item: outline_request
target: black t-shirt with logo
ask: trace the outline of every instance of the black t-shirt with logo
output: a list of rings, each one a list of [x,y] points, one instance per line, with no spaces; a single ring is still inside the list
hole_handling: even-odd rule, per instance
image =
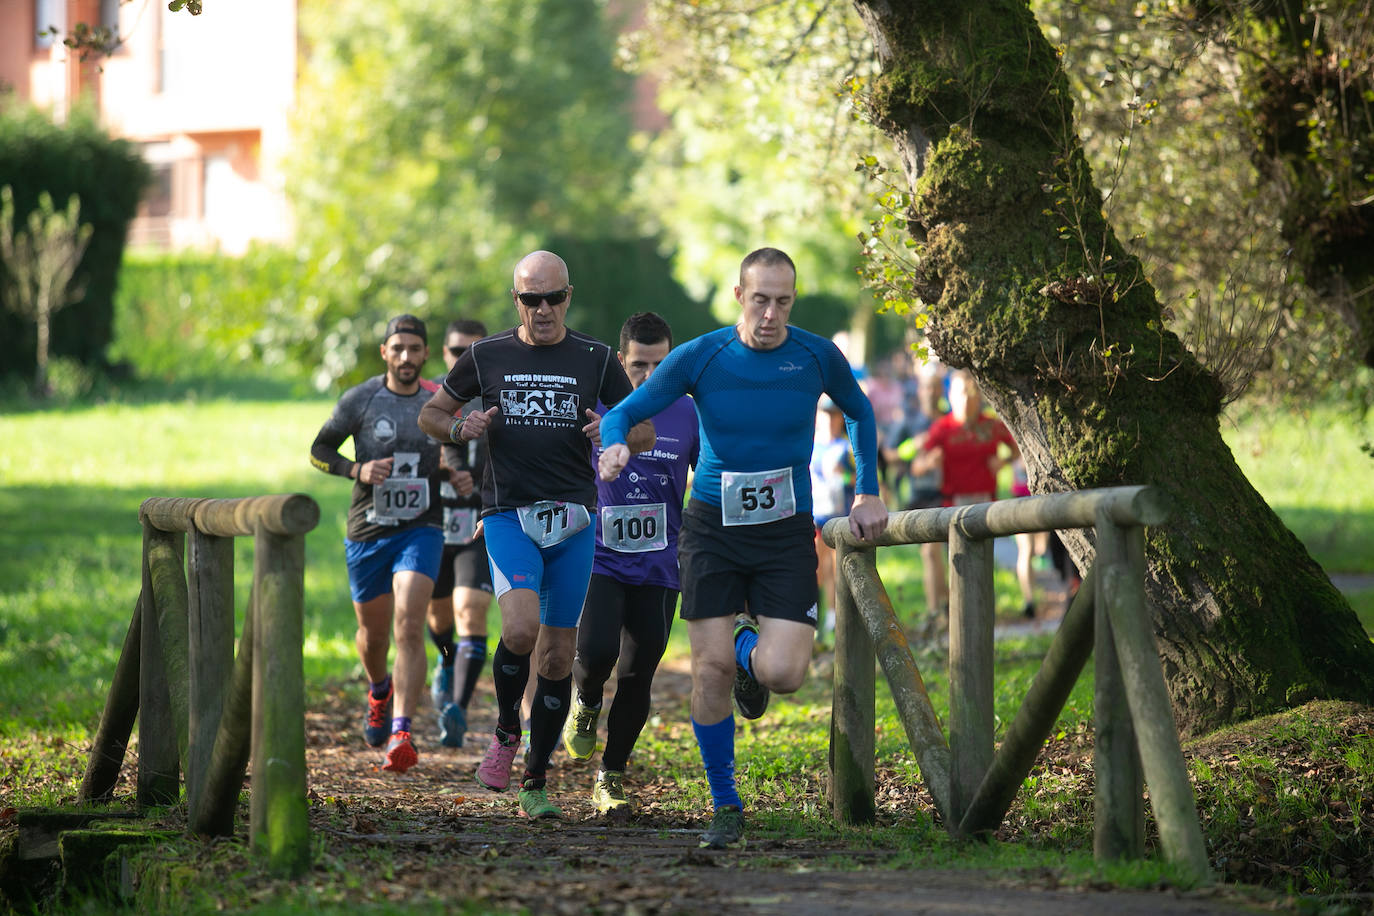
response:
[[[483,514],[514,509],[547,499],[580,503],[595,512],[597,493],[591,462],[591,443],[581,428],[590,422],[585,411],[594,410],[598,401],[612,406],[628,396],[633,387],[609,345],[569,328],[560,343],[535,347],[520,340],[515,328],[477,340],[458,360],[443,384],[447,393],[461,403],[480,398],[480,410],[501,406],[482,441],[487,460],[482,479]]]

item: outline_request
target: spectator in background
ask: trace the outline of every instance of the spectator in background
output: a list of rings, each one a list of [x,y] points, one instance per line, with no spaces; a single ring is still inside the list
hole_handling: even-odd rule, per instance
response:
[[[1022,616],[1029,620],[1034,620],[1036,616],[1036,605],[1034,599],[1034,582],[1033,565],[1036,557],[1041,555],[1047,550],[1047,532],[1020,532],[1015,535],[1017,550],[1016,574],[1023,601]],[[1012,462],[1012,493],[1012,498],[1029,496],[1028,476],[1024,462],[1019,455]]]
[[[984,412],[981,394],[976,381],[968,370],[958,370],[950,376],[949,397],[951,412],[941,417],[931,426],[921,450],[911,467],[916,474],[935,468],[940,469],[942,501],[946,507],[993,501],[997,494],[997,473],[1020,454],[1009,431],[1001,421]],[[928,623],[926,637],[948,627],[947,604],[941,614]],[[1009,458],[1001,455],[1003,445],[1009,450]]]
[[[846,427],[845,414],[827,395],[821,399],[818,409],[822,416],[821,425],[823,432],[815,441],[810,464],[813,503],[812,512],[816,530],[815,540],[818,560],[818,586],[829,610],[822,625],[818,629],[818,636],[833,632],[835,607],[834,550],[821,538],[821,530],[830,519],[849,515],[855,493],[855,460]]]
[[[902,510],[935,508],[943,505],[941,470],[937,463],[917,471],[917,461],[932,425],[946,412],[943,405],[946,375],[943,364],[932,358],[922,363],[916,372],[914,396],[907,401],[902,417],[886,433],[889,466],[898,469],[892,482],[897,502]],[[923,567],[924,587],[929,619],[936,619],[948,607],[948,587],[942,548],[939,543],[920,544]]]

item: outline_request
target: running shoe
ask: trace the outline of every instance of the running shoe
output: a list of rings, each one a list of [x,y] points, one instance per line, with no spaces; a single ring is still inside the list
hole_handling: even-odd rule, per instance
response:
[[[594,785],[592,796],[594,806],[599,813],[609,816],[626,815],[630,813],[630,803],[626,796],[623,786],[623,773],[616,771],[603,771],[599,775]]]
[[[464,710],[456,703],[450,701],[443,707],[439,717],[440,741],[442,746],[452,748],[459,748],[463,746],[467,724]]]
[[[476,771],[476,778],[479,783],[494,791],[504,791],[510,784],[512,762],[521,744],[521,735],[513,735],[504,743],[495,735]]]
[[[709,827],[700,837],[699,848],[710,849],[742,848],[745,844],[743,834],[745,819],[741,809],[733,805],[727,805],[716,809]]]
[[[533,780],[528,780],[522,786],[518,794],[519,805],[522,816],[532,819],[562,819],[563,813],[561,809],[549,800],[546,787],[533,788]]]
[[[409,732],[405,731],[400,731],[392,734],[388,744],[382,769],[389,772],[403,773],[418,762],[418,756]]]
[[[567,717],[562,733],[563,743],[568,754],[572,759],[581,761],[589,759],[593,754],[596,747],[597,727],[601,706],[591,707],[583,705],[579,697],[574,696],[572,713]]]
[[[770,696],[769,690],[761,684],[737,661],[733,695],[736,707],[744,718],[753,720],[762,717],[767,707]],[[734,632],[736,641],[742,631],[749,630],[758,633],[758,625],[746,615],[741,614],[736,616],[736,624]]]
[[[388,687],[387,695],[379,700],[368,690],[368,709],[365,719],[363,732],[365,741],[370,747],[380,747],[387,742],[390,732],[392,713],[392,702],[394,691],[394,685]]]
[[[441,655],[434,671],[431,682],[431,697],[435,711],[443,710],[446,704],[453,700],[454,692],[454,665],[451,660],[446,666]]]

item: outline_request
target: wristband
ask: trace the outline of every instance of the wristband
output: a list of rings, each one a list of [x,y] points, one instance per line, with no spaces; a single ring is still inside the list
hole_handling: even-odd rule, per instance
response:
[[[463,422],[461,418],[455,417],[451,423],[449,431],[449,438],[455,444],[462,444],[466,441],[461,437],[461,430]]]

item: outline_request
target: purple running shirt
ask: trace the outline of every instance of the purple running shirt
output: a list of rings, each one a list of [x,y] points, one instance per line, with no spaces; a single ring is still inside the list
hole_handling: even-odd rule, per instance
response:
[[[593,572],[629,585],[655,585],[678,590],[680,586],[677,557],[677,542],[689,468],[695,465],[699,451],[699,427],[694,401],[685,395],[653,417],[657,441],[651,451],[633,455],[617,480],[607,483],[597,478],[598,504]],[[594,446],[591,461],[594,470],[599,460],[600,449]],[[596,411],[603,416],[609,408],[599,403]]]

